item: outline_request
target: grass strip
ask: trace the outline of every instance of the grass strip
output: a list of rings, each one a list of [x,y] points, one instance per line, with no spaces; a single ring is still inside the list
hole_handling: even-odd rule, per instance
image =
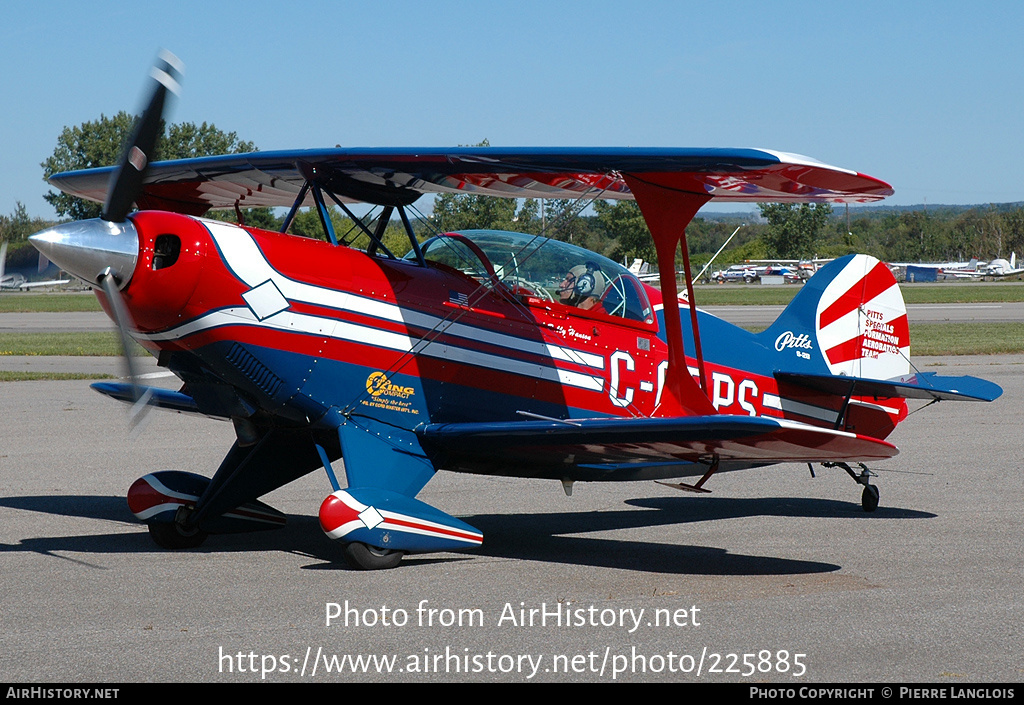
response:
[[[922,304],[1024,302],[1024,283],[959,283],[961,284],[900,285],[905,302],[909,304]],[[802,288],[796,285],[775,286],[726,284],[724,285],[698,287],[695,294],[699,306],[730,305],[787,305]]]
[[[1010,323],[911,323],[909,326],[912,356],[1012,354],[1024,354],[1024,323],[1012,322]],[[768,327],[763,325],[744,326],[745,330],[756,333],[761,332]]]
[[[114,375],[99,373],[57,372],[23,371],[4,371],[0,370],[0,382],[39,381],[70,380],[92,380],[115,379]]]
[[[984,303],[1024,301],[1024,282],[999,282],[993,283],[962,282],[952,283],[900,285],[906,303]],[[787,305],[802,288],[797,285],[774,286],[733,284],[697,286],[696,294],[700,306],[725,305]],[[98,300],[91,292],[71,293],[27,293],[5,292],[0,297],[0,313],[33,312],[84,312],[101,310]]]
[[[24,293],[4,292],[0,297],[0,313],[53,312],[59,313],[70,312],[89,312],[101,310],[98,299],[91,292],[75,293]]]
[[[1011,323],[961,323],[957,324],[933,323],[909,324],[912,356],[927,355],[963,355],[1008,354],[1024,353],[1024,323],[1015,322]]]
[[[121,356],[120,338],[115,331],[100,331],[98,332],[57,332],[5,333],[0,336],[0,356]],[[136,345],[133,354],[137,356],[148,354],[140,347]]]

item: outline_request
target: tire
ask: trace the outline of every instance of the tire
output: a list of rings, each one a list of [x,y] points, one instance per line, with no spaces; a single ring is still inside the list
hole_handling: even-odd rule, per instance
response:
[[[206,539],[208,535],[204,532],[197,529],[187,534],[182,531],[176,522],[170,523],[153,523],[148,525],[149,533],[156,544],[163,548],[171,550],[181,550],[195,548],[201,545]]]
[[[342,553],[347,563],[356,570],[379,570],[396,568],[405,554],[401,551],[395,551],[377,548],[361,543],[353,542],[342,545]]]
[[[865,512],[873,512],[877,509],[879,502],[879,491],[877,487],[873,485],[865,485],[862,495],[862,507]]]

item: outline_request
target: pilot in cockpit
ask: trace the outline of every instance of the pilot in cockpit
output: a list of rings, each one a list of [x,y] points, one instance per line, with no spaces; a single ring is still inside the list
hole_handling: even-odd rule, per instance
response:
[[[585,310],[604,312],[601,299],[608,285],[607,279],[596,263],[589,261],[584,264],[577,265],[571,268],[558,286],[559,302]]]

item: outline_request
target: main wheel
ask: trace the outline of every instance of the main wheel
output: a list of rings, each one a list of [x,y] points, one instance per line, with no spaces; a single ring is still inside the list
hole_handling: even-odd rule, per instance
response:
[[[862,508],[867,512],[873,512],[877,509],[879,502],[879,491],[877,487],[869,484],[870,485],[865,485],[862,494]]]
[[[342,545],[342,553],[347,563],[353,568],[359,570],[379,570],[395,568],[404,556],[404,552],[382,549],[357,542],[353,542]]]
[[[148,525],[149,532],[156,544],[165,549],[176,550],[195,548],[201,545],[207,539],[207,534],[197,529],[190,532],[183,531],[177,522],[169,523],[153,523]]]

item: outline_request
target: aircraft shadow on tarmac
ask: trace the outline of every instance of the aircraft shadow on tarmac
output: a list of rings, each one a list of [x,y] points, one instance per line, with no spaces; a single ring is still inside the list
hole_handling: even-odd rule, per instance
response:
[[[856,519],[931,518],[935,514],[901,509],[880,509],[873,514],[864,513],[859,504],[830,500],[795,498],[716,498],[663,497],[626,500],[624,504],[634,508],[616,511],[502,515],[479,515],[465,519],[485,533],[484,545],[474,553],[492,556],[663,573],[706,575],[776,575],[830,572],[842,568],[834,564],[757,555],[744,555],[713,547],[659,543],[658,527],[758,516]],[[581,533],[652,528],[648,538],[637,540],[580,537]]]
[[[431,563],[472,560],[474,555],[662,573],[702,575],[779,575],[821,573],[841,570],[841,565],[760,555],[742,555],[715,547],[658,543],[662,535],[652,530],[648,539],[588,538],[578,534],[639,529],[759,516],[859,520],[934,518],[934,513],[883,507],[871,514],[864,513],[857,504],[833,500],[798,498],[711,498],[663,497],[626,500],[629,509],[594,512],[564,512],[521,514],[490,514],[462,517],[485,533],[484,545],[470,553],[407,557],[402,566],[409,569]],[[138,526],[139,531],[21,539],[16,543],[0,544],[0,552],[32,552],[49,555],[72,553],[148,553],[165,550],[156,547],[141,526],[131,516],[122,497],[61,495],[0,498],[0,507]],[[289,515],[287,527],[274,531],[214,536],[194,552],[239,552],[278,551],[294,553],[326,562],[306,568],[350,570],[342,561],[337,545],[321,534],[316,517]]]

